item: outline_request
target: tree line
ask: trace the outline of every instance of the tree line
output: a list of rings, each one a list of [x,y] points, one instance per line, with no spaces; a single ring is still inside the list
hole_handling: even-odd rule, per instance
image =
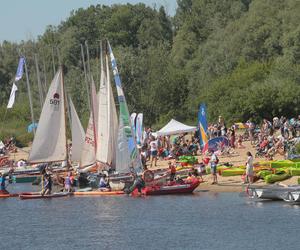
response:
[[[0,48],[0,117],[12,125],[7,129],[30,123],[30,116],[24,77],[19,83],[19,89],[15,109],[5,112],[8,99],[19,56],[23,54],[26,58],[29,70],[29,76],[33,91],[35,114],[39,115],[40,110],[34,54],[38,56],[42,82],[47,88],[58,65],[64,63],[66,70],[65,79],[67,88],[85,125],[88,118],[88,106],[80,44],[89,46],[91,73],[96,83],[99,83],[99,40],[107,38],[110,42],[115,53],[122,81],[130,111],[145,113],[145,125],[159,128],[172,118],[192,124],[196,124],[198,107],[203,101],[207,105],[209,122],[214,120],[221,114],[228,123],[252,119],[257,122],[264,118],[283,115],[289,117],[299,115],[300,91],[300,29],[298,23],[300,15],[300,1],[284,0],[178,0],[175,16],[168,16],[163,7],[157,9],[141,4],[111,5],[113,6],[98,5],[72,11],[69,17],[58,26],[48,26],[43,34],[35,40],[23,41],[19,43],[4,41]]]

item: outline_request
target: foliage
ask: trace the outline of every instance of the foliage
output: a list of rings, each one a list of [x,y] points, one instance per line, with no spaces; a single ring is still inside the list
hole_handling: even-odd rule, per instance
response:
[[[37,75],[34,62],[34,53],[38,56],[42,83],[45,94],[56,69],[61,62],[66,66],[65,80],[67,89],[73,100],[83,124],[86,125],[89,115],[84,73],[80,45],[88,44],[90,53],[91,73],[98,87],[100,78],[99,59],[99,40],[107,38],[110,42],[115,53],[129,109],[133,112],[144,112],[146,126],[159,128],[172,118],[185,122],[196,123],[198,105],[203,102],[207,103],[209,120],[214,121],[220,113],[228,122],[243,121],[252,118],[258,122],[263,118],[283,115],[291,117],[299,114],[300,74],[300,29],[298,23],[300,16],[300,2],[292,0],[283,1],[279,0],[177,0],[178,7],[174,17],[168,16],[163,7],[157,9],[141,4],[111,5],[113,6],[98,5],[73,11],[67,19],[58,26],[48,26],[44,33],[35,41],[23,41],[18,44],[5,41],[0,46],[0,91],[1,119],[3,126],[1,133],[21,135],[31,120],[28,107],[26,84],[24,77],[18,84],[17,105],[4,116],[6,106],[20,53],[26,56],[34,104],[35,117],[38,117],[41,109],[37,84]]]

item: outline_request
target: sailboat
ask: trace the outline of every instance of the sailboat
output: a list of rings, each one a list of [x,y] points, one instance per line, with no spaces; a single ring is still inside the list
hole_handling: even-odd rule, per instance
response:
[[[107,43],[107,48],[105,51],[105,63],[106,69],[105,71],[102,56],[101,57],[101,75],[98,105],[98,115],[96,153],[95,159],[102,168],[107,168],[115,170],[114,174],[110,175],[111,185],[120,190],[119,180],[127,179],[129,173],[134,172],[138,174],[142,172],[142,166],[137,149],[128,109],[117,68],[116,61],[109,43]],[[119,120],[118,122],[116,107],[114,100],[112,88],[110,81],[109,64],[109,56],[110,56],[113,73],[118,95],[119,107]],[[74,195],[108,195],[123,194],[123,192],[117,191],[106,192],[96,191],[91,191],[87,190],[86,192],[75,192]]]
[[[100,86],[98,96],[98,101],[92,101],[92,105],[96,108],[92,108],[83,151],[82,155],[90,160],[84,164],[81,160],[81,167],[86,171],[90,170],[91,166],[95,166],[96,162],[104,169],[113,169],[119,174],[127,174],[131,172],[141,173],[142,169],[142,165],[137,150],[133,128],[131,124],[129,113],[124,93],[122,87],[115,59],[111,47],[107,41],[107,48],[105,51],[105,64],[106,68],[105,71],[102,56],[101,57],[101,75]],[[118,95],[119,107],[119,120],[118,122],[116,107],[114,100],[112,88],[110,81],[109,64],[109,55],[110,57],[111,63]],[[96,98],[95,92],[93,93],[92,100]],[[97,103],[98,108],[95,107]],[[92,89],[94,88],[92,84]]]
[[[66,131],[66,98],[64,88],[63,71],[61,66],[51,83],[50,87],[41,112],[39,123],[33,142],[28,161],[32,164],[37,163],[47,163],[68,161],[68,153]],[[22,199],[56,198],[57,197],[67,196],[69,193],[55,193],[47,195],[42,195],[38,193],[24,193],[19,196]]]
[[[39,121],[39,123],[29,156],[28,160],[30,164],[68,161],[67,143],[66,130],[66,104],[65,97],[63,76],[62,67],[61,67],[56,74],[50,85],[48,93],[43,106]]]
[[[142,172],[142,164],[138,153],[137,146],[134,133],[133,131],[133,127],[131,123],[130,116],[128,109],[118,70],[116,61],[111,47],[107,40],[107,45],[109,54],[116,87],[118,96],[119,108],[119,117],[118,140],[118,145],[116,153],[116,164],[118,172],[125,173],[134,172],[138,174]]]

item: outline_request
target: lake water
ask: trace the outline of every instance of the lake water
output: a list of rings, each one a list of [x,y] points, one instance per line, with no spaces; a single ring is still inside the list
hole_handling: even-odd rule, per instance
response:
[[[48,200],[21,200],[14,198],[0,200],[0,216],[1,220],[0,239],[0,249],[52,249],[164,249],[252,249],[262,249],[266,250],[281,249],[298,249],[300,241],[299,233],[300,217],[300,206],[287,204],[283,202],[255,202],[241,196],[237,193],[224,193],[214,194],[206,192],[197,192],[193,195],[145,197],[134,198],[125,196],[107,197],[67,197]],[[15,184],[8,189],[18,191],[32,190],[32,186],[25,184]]]

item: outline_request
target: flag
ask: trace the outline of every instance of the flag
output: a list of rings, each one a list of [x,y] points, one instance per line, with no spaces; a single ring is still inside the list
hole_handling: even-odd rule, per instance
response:
[[[18,89],[15,83],[14,82],[11,90],[11,91],[9,100],[7,105],[7,109],[12,108],[14,104],[15,100],[15,94]]]
[[[25,58],[23,57],[22,56],[19,60],[19,62],[15,78],[15,81],[18,81],[22,78],[24,65],[25,61]]]
[[[137,144],[141,145],[143,142],[143,115],[144,114],[140,113],[137,115],[136,122],[136,136]]]
[[[208,141],[207,131],[208,129],[206,115],[206,108],[205,104],[201,104],[199,108],[198,117],[198,125],[199,133],[200,145],[203,149],[204,146]]]
[[[136,113],[132,113],[130,117],[131,123],[133,134],[135,137],[136,133],[136,122],[137,114]]]

